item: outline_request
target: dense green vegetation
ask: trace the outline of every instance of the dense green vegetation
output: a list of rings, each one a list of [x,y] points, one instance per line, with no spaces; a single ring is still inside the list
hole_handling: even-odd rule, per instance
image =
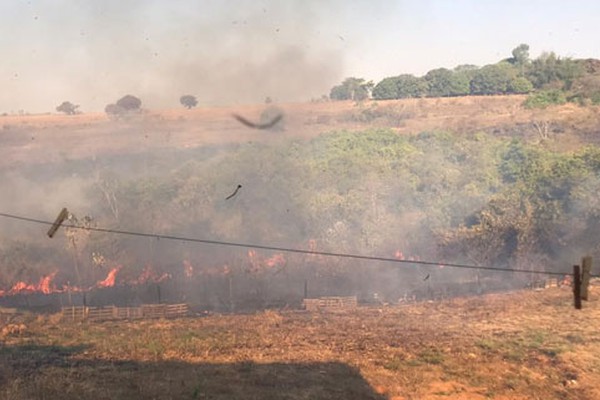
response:
[[[600,61],[591,59],[585,60],[576,60],[566,57],[560,57],[552,52],[546,52],[532,60],[529,55],[529,46],[524,43],[512,50],[512,57],[481,67],[470,65],[459,65],[453,69],[439,68],[431,70],[421,77],[405,74],[385,78],[375,85],[360,78],[348,78],[331,90],[330,98],[334,100],[362,100],[368,98],[370,92],[373,99],[380,100],[428,97],[448,97],[474,95],[526,94],[534,92],[535,97],[529,100],[526,105],[531,108],[542,108],[552,104],[559,104],[566,102],[567,98],[583,103],[588,101],[597,104],[600,100]]]
[[[600,170],[600,150],[594,147],[584,148],[574,153],[559,153],[548,150],[541,145],[482,134],[459,135],[443,132],[425,132],[411,136],[400,136],[389,130],[368,130],[361,132],[331,132],[308,142],[281,142],[275,145],[248,144],[203,160],[182,156],[178,164],[141,177],[127,177],[115,169],[105,168],[93,180],[91,171],[88,193],[95,224],[104,227],[303,248],[309,248],[313,242],[318,250],[378,255],[392,258],[396,252],[422,259],[477,263],[513,268],[534,268],[544,270],[565,270],[584,253],[593,253],[598,249],[595,237],[600,216],[600,204],[597,200]],[[165,271],[175,264],[179,270],[184,259],[204,268],[227,264],[234,268],[247,262],[244,251],[93,233],[78,239],[76,253],[80,258],[81,280],[94,282],[100,275],[94,272],[92,254],[102,254],[106,259],[125,266],[123,272],[138,273],[147,262]],[[70,276],[74,276],[71,246],[20,238],[16,234],[13,241],[5,241],[1,250],[0,286],[5,288],[17,280],[53,271],[58,264]],[[307,262],[322,274],[342,272],[346,265],[334,259]],[[238,183],[244,185],[237,197],[224,199]],[[372,264],[355,262],[354,266],[373,268]],[[294,262],[307,264],[305,259]]]

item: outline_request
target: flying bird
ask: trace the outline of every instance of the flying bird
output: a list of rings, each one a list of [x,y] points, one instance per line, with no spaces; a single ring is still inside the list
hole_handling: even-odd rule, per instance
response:
[[[242,185],[238,184],[237,188],[235,190],[232,194],[227,197],[226,196],[226,200],[228,200],[235,196],[242,187]]]
[[[275,116],[272,120],[266,123],[258,124],[248,120],[245,118],[237,114],[233,114],[233,117],[241,123],[247,126],[248,127],[256,129],[268,129],[272,127],[276,124],[283,118],[283,114],[279,114]]]

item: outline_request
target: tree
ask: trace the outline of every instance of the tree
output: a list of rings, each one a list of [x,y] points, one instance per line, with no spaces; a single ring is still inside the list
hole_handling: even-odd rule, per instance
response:
[[[508,60],[512,64],[520,67],[526,65],[529,61],[529,45],[525,44],[521,44],[511,51],[513,57]]]
[[[542,88],[567,90],[571,89],[572,83],[583,74],[584,70],[581,64],[569,58],[561,58],[551,51],[550,53],[543,53],[536,59],[532,63],[526,75],[528,79],[532,82],[535,88]]]
[[[109,104],[105,107],[104,111],[108,116],[117,118],[124,115],[127,112],[124,108],[119,106],[115,104]]]
[[[515,78],[509,82],[508,89],[509,93],[521,94],[530,93],[533,89],[533,84],[526,78],[521,76]]]
[[[475,73],[470,83],[471,94],[478,95],[484,95],[503,94],[509,92],[509,85],[511,81],[516,78],[517,73],[514,67],[510,64],[502,61],[501,63],[488,65],[484,66]]]
[[[142,103],[140,99],[134,96],[130,95],[126,95],[120,99],[116,102],[116,105],[129,112],[135,111],[139,111],[140,108]]]
[[[368,99],[370,96],[371,90],[373,87],[373,82],[367,82],[361,78],[348,77],[341,84],[333,87],[330,92],[330,98],[333,100],[351,100],[360,101]]]
[[[409,74],[403,74],[398,76],[385,78],[373,88],[373,98],[379,100],[422,97],[426,95],[428,87],[428,83],[423,78],[419,78]]]
[[[66,113],[64,114],[70,115],[74,115],[78,113],[78,111],[79,105],[75,105],[68,101],[64,101],[63,103],[56,107],[56,111]]]
[[[185,107],[189,109],[190,109],[194,107],[198,104],[198,102],[195,96],[191,95],[184,95],[180,97],[180,103]]]
[[[429,71],[424,78],[428,83],[428,95],[432,97],[442,97],[468,95],[470,91],[469,80],[465,74],[456,74],[445,68],[440,68]]]

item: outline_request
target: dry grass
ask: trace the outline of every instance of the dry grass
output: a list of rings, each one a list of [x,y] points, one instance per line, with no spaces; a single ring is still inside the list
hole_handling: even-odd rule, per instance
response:
[[[329,314],[269,311],[252,315],[217,315],[201,318],[94,324],[62,324],[54,317],[11,317],[7,323],[27,325],[25,329],[4,335],[0,349],[0,399],[40,398],[74,398],[121,399],[135,398],[188,399],[354,399],[600,399],[600,288],[593,287],[591,300],[582,311],[573,310],[570,290],[562,289],[487,296],[395,307],[360,308],[353,312]]]
[[[598,140],[588,134],[595,131],[600,122],[597,107],[580,107],[570,104],[539,111],[526,110],[521,106],[524,96],[476,97],[427,99],[411,99],[392,101],[369,102],[358,105],[352,102],[339,102],[284,104],[280,106],[285,113],[285,133],[249,130],[230,116],[235,112],[257,121],[265,105],[250,105],[227,108],[207,108],[148,111],[127,121],[111,121],[104,114],[94,113],[71,116],[49,115],[0,116],[0,166],[13,166],[18,163],[39,163],[88,158],[94,156],[134,153],[171,148],[186,148],[244,142],[277,140],[282,137],[291,138],[312,138],[324,132],[339,129],[364,129],[370,127],[389,127],[402,134],[441,129],[462,132],[503,130],[510,132],[510,126],[530,126],[533,120],[547,120],[562,127],[566,133],[583,135],[583,141]],[[573,141],[572,146],[580,145],[578,140]]]

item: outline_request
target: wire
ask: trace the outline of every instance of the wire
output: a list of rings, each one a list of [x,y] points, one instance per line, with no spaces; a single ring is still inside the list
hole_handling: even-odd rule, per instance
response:
[[[224,241],[207,239],[192,238],[172,235],[158,234],[94,227],[87,227],[70,224],[63,224],[63,227],[99,232],[125,235],[169,240],[180,241],[212,245],[256,249],[282,252],[291,253],[353,259],[386,262],[400,264],[415,264],[425,266],[445,267],[454,268],[508,272],[558,276],[573,275],[569,272],[562,272],[540,271],[525,269],[509,269],[498,267],[449,263],[433,261],[412,260],[408,260],[375,256],[370,256],[355,254],[307,250],[265,245]],[[54,225],[52,222],[26,217],[5,213],[0,213],[0,217],[8,218],[28,222],[47,225]],[[600,275],[591,275],[591,277],[600,277]]]

